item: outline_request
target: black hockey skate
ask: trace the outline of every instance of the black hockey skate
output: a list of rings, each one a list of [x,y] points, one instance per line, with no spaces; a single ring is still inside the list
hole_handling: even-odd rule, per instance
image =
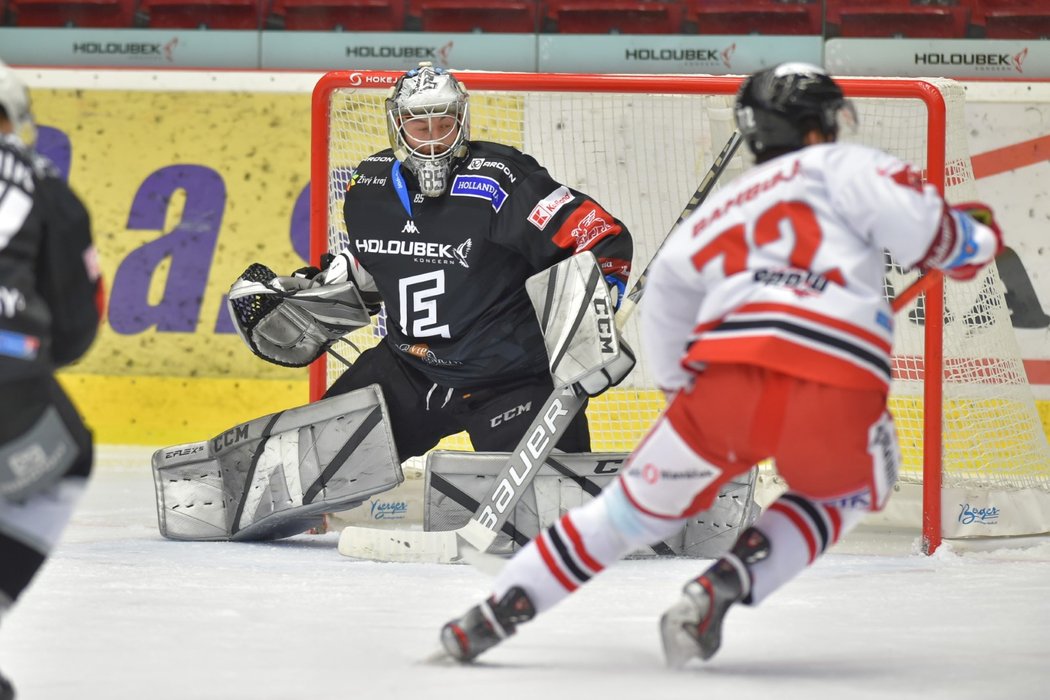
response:
[[[703,574],[685,585],[681,599],[664,613],[660,622],[661,635],[666,659],[669,666],[679,668],[692,658],[709,659],[718,651],[721,643],[722,625],[728,609],[738,601],[750,602],[750,575],[747,565],[769,556],[769,542],[760,531],[749,528],[734,547],[732,552],[719,560]]]
[[[515,633],[517,625],[530,620],[535,616],[535,608],[522,587],[512,587],[498,603],[493,596],[471,609],[461,617],[447,623],[441,630],[441,642],[447,654],[462,663],[473,661],[476,657]]]

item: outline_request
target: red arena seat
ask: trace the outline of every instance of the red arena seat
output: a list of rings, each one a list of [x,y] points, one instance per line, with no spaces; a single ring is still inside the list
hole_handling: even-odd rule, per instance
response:
[[[648,1],[634,0],[602,0],[597,2],[585,0],[546,0],[546,17],[551,27],[559,33],[598,34],[614,33],[627,34],[675,34],[682,31],[683,5],[679,2],[652,0]]]
[[[17,26],[30,27],[50,27],[71,26],[89,28],[131,28],[134,12],[134,0],[10,0],[9,12],[14,19],[13,23]]]
[[[942,4],[916,5],[907,0],[828,0],[828,24],[837,27],[839,36],[847,37],[961,38],[965,37],[970,11],[967,6]]]
[[[400,31],[404,29],[405,15],[405,0],[274,0],[273,13],[277,18],[283,18],[285,29],[324,31],[336,29],[347,31]]]
[[[422,31],[441,32],[531,33],[537,31],[537,0],[409,0],[409,14],[417,20]]]
[[[975,27],[983,28],[985,36],[989,38],[1018,39],[1050,39],[1050,3],[1045,0],[973,0],[974,6],[972,23]]]
[[[140,0],[139,10],[148,17],[148,28],[195,28],[256,30],[260,28],[261,16],[260,0]]]
[[[768,0],[687,0],[686,19],[695,24],[699,34],[752,34],[775,35],[818,35],[822,34],[823,12],[822,3],[802,0],[795,2],[772,2]]]

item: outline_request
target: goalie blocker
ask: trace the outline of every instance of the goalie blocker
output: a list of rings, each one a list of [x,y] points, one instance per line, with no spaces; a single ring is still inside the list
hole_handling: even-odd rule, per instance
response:
[[[324,513],[350,509],[375,494],[393,488],[404,480],[395,452],[386,409],[379,387],[372,386],[243,423],[207,441],[173,446],[158,450],[152,457],[160,534],[176,540],[267,540],[295,535],[322,524]]]

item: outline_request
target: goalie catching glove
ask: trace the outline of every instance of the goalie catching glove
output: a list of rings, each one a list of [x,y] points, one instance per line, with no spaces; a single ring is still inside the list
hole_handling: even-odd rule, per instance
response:
[[[271,269],[254,262],[233,284],[228,295],[229,310],[238,333],[255,355],[275,364],[291,367],[302,367],[314,361],[346,333],[370,323],[370,312],[352,281],[322,284],[305,276],[278,277]]]

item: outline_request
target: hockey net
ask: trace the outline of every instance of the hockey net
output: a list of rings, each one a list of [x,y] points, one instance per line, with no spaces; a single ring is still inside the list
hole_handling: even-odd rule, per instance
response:
[[[924,484],[923,529],[926,551],[934,550],[942,537],[1050,531],[1050,490],[1050,450],[1028,386],[998,274],[993,268],[972,284],[936,283],[928,294],[898,313],[891,409],[896,418],[904,455],[901,483]],[[731,105],[742,78],[705,76],[618,76],[461,72],[457,74],[471,94],[472,139],[506,142],[536,157],[558,181],[588,193],[624,222],[635,237],[635,272],[643,270],[734,129]],[[950,202],[977,198],[965,136],[962,86],[948,80],[853,79],[839,81],[859,111],[859,130],[842,138],[882,148],[922,168],[928,180],[945,189]],[[323,76],[314,91],[311,206],[312,258],[348,242],[342,216],[342,196],[356,163],[388,146],[383,100],[400,73],[336,71]],[[628,381],[591,402],[588,413],[595,451],[630,451],[657,417],[664,403],[641,359]],[[342,370],[341,363],[324,357],[311,369],[311,397],[317,399]],[[1023,508],[1036,516],[1035,523],[1014,525],[1003,509],[1022,492],[1035,495]],[[380,313],[372,327],[358,330],[348,338],[361,349],[373,346],[385,333],[385,315]],[[887,294],[898,293],[917,277],[887,261]],[[725,184],[750,164],[742,148],[720,180]],[[636,316],[628,324],[625,335],[636,352],[643,349]],[[440,448],[470,450],[470,442],[464,434],[444,440]],[[941,412],[923,410],[939,403]]]

